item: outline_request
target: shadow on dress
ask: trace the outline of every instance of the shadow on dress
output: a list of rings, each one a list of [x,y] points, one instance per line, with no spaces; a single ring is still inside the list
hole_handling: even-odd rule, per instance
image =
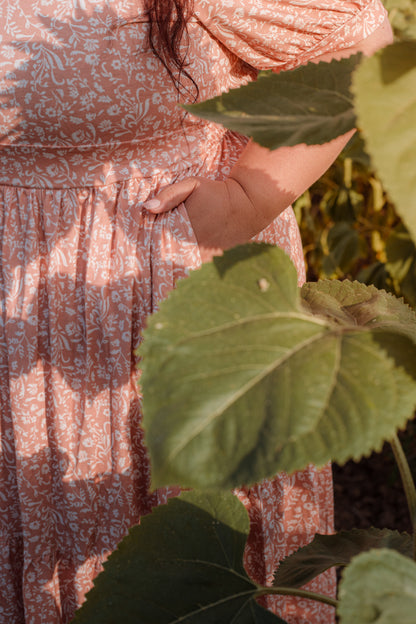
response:
[[[43,449],[30,457],[14,456],[9,447],[0,457],[2,481],[1,513],[2,523],[1,558],[2,580],[0,591],[1,616],[14,624],[24,623],[23,612],[29,622],[31,617],[53,624],[68,622],[90,585],[92,578],[102,569],[101,564],[126,534],[130,526],[139,522],[140,516],[150,513],[153,506],[167,501],[167,496],[179,493],[173,488],[160,497],[156,493],[143,495],[143,482],[137,481],[134,469],[124,474],[98,474],[92,478],[66,479],[65,475],[69,462],[68,456],[59,450]]]

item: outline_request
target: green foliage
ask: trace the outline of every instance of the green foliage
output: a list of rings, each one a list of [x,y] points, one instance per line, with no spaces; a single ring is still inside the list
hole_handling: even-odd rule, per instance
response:
[[[370,58],[364,59],[354,74],[353,85],[358,122],[364,136],[375,166],[394,202],[399,213],[414,238],[416,234],[416,216],[414,207],[416,203],[416,59],[416,41],[406,41],[389,46]]]
[[[301,587],[322,572],[334,566],[347,566],[354,556],[372,549],[384,548],[393,549],[411,559],[413,552],[412,536],[394,531],[371,528],[367,530],[360,530],[342,531],[334,535],[316,535],[313,541],[308,545],[300,549],[282,561],[275,575],[274,586]]]
[[[344,573],[339,592],[340,598],[339,614],[342,624],[372,624],[376,622],[383,624],[414,624],[416,607],[416,563],[400,554],[390,550],[380,549],[364,553],[354,558]]]
[[[362,252],[363,244],[356,229],[347,221],[341,221],[334,224],[334,226],[329,230],[327,239],[328,251],[328,255],[324,258],[323,269],[328,276],[340,269],[343,273],[347,273],[356,260],[362,256]]]
[[[389,17],[396,39],[401,40],[416,40],[416,0],[383,0],[384,5],[389,12]]]
[[[204,102],[185,107],[196,115],[224,125],[233,130],[252,137],[257,142],[272,149],[285,145],[295,145],[299,143],[322,143],[348,131],[355,127],[355,117],[350,89],[352,71],[357,65],[359,57],[355,56],[337,62],[313,64],[300,67],[295,70],[276,74],[272,72],[262,72],[257,81]]]
[[[404,298],[412,307],[416,307],[416,250],[410,235],[402,223],[393,205],[386,196],[380,182],[366,161],[359,143],[356,139],[325,175],[297,201],[294,207],[304,243],[304,247],[308,281],[327,278],[358,280],[366,284],[370,284]]]
[[[184,487],[231,487],[260,480],[282,470],[291,471],[303,468],[311,461],[321,466],[331,458],[341,463],[376,449],[412,416],[416,401],[416,316],[402,303],[390,295],[358,283],[321,282],[307,285],[298,293],[296,273],[288,257],[279,249],[264,245],[248,245],[231,250],[184,281],[149,322],[142,351],[145,424],[152,461],[154,486],[178,484]]]
[[[247,575],[241,562],[249,529],[248,515],[243,505],[230,493],[216,494],[188,492],[153,510],[151,515],[143,518],[140,525],[133,528],[104,565],[104,572],[99,575],[86,601],[76,615],[73,624],[177,624],[215,624],[234,621],[244,624],[285,624],[283,620],[262,608],[254,600],[260,589]]]
[[[386,243],[386,262],[385,266],[391,277],[393,285],[396,291],[400,291],[410,304],[416,308],[416,247],[409,233],[403,225],[398,225],[391,233]]]
[[[385,262],[385,246],[390,230],[400,221],[392,205],[387,202],[380,183],[374,175],[365,159],[362,143],[356,136],[341,156],[325,175],[295,203],[294,208],[301,231],[308,273],[308,281],[315,281],[320,278],[330,277],[356,279],[363,268],[375,262]],[[330,248],[328,240],[332,238],[332,229],[344,227],[349,237],[354,231],[361,255],[344,257],[343,267],[339,266],[337,259],[343,255],[338,253],[336,245],[334,253]],[[342,250],[344,244],[340,236],[339,244]]]

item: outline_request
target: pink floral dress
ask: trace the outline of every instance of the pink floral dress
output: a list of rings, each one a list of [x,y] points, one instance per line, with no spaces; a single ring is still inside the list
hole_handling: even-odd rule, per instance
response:
[[[1,403],[0,510],[0,622],[6,624],[61,624],[69,621],[107,556],[131,526],[174,492],[149,492],[149,463],[143,440],[135,352],[145,320],[178,279],[200,264],[200,255],[184,208],[156,217],[143,210],[142,203],[162,186],[191,175],[224,178],[243,149],[247,139],[182,112],[177,105],[177,94],[166,72],[147,47],[147,26],[142,0],[0,0],[0,399]],[[331,49],[348,47],[373,32],[386,16],[379,0],[196,0],[194,14],[189,24],[189,68],[203,100],[253,79],[256,69],[289,69]],[[332,531],[331,471],[311,468],[292,476],[281,475],[239,495],[251,514],[252,530],[246,553],[246,568],[257,581],[268,583],[279,560],[318,533]],[[300,283],[304,278],[301,243],[293,213],[289,207],[259,238],[275,242],[290,254],[298,269]],[[330,623],[332,610],[309,602],[270,598],[267,605],[292,623]],[[317,592],[333,592],[333,576],[327,575],[311,584]]]

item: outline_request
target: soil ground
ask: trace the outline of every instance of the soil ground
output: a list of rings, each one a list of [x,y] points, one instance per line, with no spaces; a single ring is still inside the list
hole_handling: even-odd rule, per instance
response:
[[[336,530],[356,528],[367,528],[371,527],[395,529],[410,532],[411,528],[408,509],[400,478],[390,446],[386,444],[380,453],[374,453],[368,458],[362,459],[359,463],[349,462],[342,467],[333,465],[335,505],[335,522]],[[399,435],[414,476],[416,473],[416,422],[411,420],[406,431]]]

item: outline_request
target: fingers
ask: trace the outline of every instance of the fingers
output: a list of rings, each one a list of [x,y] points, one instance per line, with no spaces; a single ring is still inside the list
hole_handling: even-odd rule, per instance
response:
[[[155,197],[143,203],[143,207],[150,212],[154,214],[159,214],[170,210],[176,207],[187,199],[192,192],[199,186],[200,182],[198,178],[194,177],[190,177],[161,189]]]

